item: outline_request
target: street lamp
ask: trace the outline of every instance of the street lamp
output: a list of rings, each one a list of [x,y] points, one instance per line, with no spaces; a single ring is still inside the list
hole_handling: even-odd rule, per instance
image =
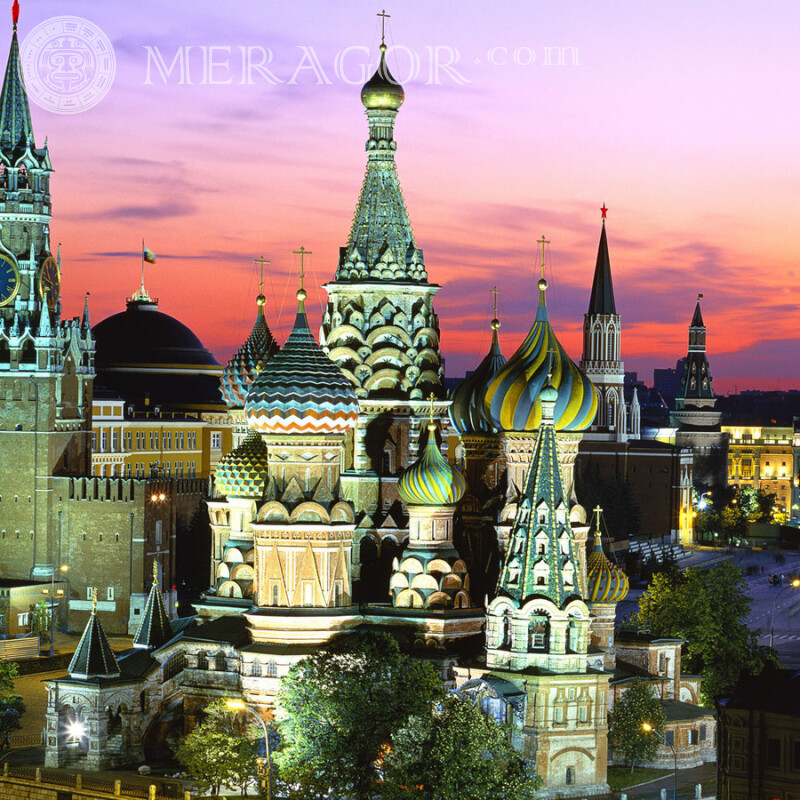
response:
[[[247,711],[257,719],[263,730],[263,734],[265,751],[265,757],[260,757],[256,759],[257,771],[258,776],[262,779],[262,783],[266,788],[266,799],[270,800],[270,756],[268,734],[268,730],[266,724],[260,714],[253,708],[247,705],[243,700],[235,699],[227,699],[225,702],[227,708],[236,711]]]
[[[773,648],[774,636],[774,618],[777,600],[780,595],[785,589],[794,588],[800,588],[800,579],[795,578],[790,584],[780,589],[776,594],[773,603],[771,615],[770,634],[770,647]]]
[[[669,742],[665,736],[653,728],[651,724],[645,722],[641,724],[643,730],[648,733],[653,733],[661,739],[672,751],[674,763],[673,784],[673,800],[676,800],[677,796],[677,756],[674,746]]]
[[[56,601],[56,597],[60,597],[64,595],[64,591],[60,588],[56,594],[54,583],[55,570],[51,570],[51,586],[49,591],[50,596],[51,623],[49,657],[53,657],[54,653],[54,645],[55,617],[54,617]],[[58,570],[63,573],[67,572],[69,568],[68,565],[61,565]],[[43,595],[48,595],[48,589],[42,589]]]

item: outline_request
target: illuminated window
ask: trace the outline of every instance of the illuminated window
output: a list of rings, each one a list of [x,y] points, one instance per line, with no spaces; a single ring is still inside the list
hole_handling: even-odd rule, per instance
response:
[[[210,445],[212,449],[221,449],[221,433],[217,432],[212,432],[210,438]]]

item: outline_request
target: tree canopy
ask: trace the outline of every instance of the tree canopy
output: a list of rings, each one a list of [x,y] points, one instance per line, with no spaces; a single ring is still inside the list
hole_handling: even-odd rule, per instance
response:
[[[768,663],[778,664],[774,650],[758,645],[758,631],[750,631],[746,623],[753,602],[746,591],[746,584],[741,570],[728,561],[708,570],[690,569],[683,573],[675,570],[654,575],[648,589],[639,600],[639,612],[634,616],[635,624],[658,636],[681,638],[686,641],[683,672],[703,675],[701,692],[704,705],[711,706],[715,697],[732,691],[742,670],[756,674]]]
[[[371,797],[375,790],[376,764],[384,753],[393,733],[402,727],[410,717],[428,714],[432,703],[444,699],[444,689],[437,670],[431,663],[402,653],[396,641],[385,634],[366,633],[354,641],[336,642],[293,666],[282,682],[277,703],[281,746],[275,756],[282,782],[295,787],[299,797],[312,798],[328,795],[353,796],[361,800]]]
[[[433,705],[424,713],[410,717],[406,724],[393,735],[391,749],[384,761],[385,797],[401,800],[494,800],[501,797],[505,800],[530,800],[541,782],[535,776],[533,765],[520,757],[511,745],[511,729],[482,714],[473,703],[451,695],[440,704]]]
[[[648,723],[656,733],[663,734],[665,721],[664,709],[656,696],[650,683],[642,679],[637,679],[622,695],[615,704],[610,719],[609,731],[611,746],[616,753],[622,754],[629,763],[632,771],[636,765],[652,760],[656,755],[661,740],[652,732],[645,731],[643,724]]]
[[[15,691],[15,681],[18,676],[18,665],[12,662],[0,660],[0,751],[7,749],[10,745],[9,737],[12,732],[21,728],[21,718],[25,711],[25,705],[22,699]]]
[[[256,759],[263,734],[256,726],[246,726],[238,713],[229,711],[223,700],[212,702],[205,710],[206,719],[181,741],[176,752],[177,759],[202,787],[218,794],[222,785],[234,785],[240,788],[242,796],[246,796],[248,785],[256,774]]]

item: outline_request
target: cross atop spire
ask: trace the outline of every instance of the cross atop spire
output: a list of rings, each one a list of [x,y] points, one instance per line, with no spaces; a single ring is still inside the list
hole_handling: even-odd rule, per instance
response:
[[[257,259],[253,259],[253,263],[260,265],[259,294],[258,293],[257,302],[259,308],[263,308],[266,300],[263,291],[263,282],[264,264],[271,265],[270,261],[264,259],[263,254]]]
[[[302,302],[306,299],[307,294],[304,288],[304,279],[305,275],[304,268],[304,256],[313,254],[302,246],[297,250],[292,253],[300,256],[300,288],[297,293],[297,299]]]
[[[541,268],[541,279],[544,280],[545,276],[545,246],[551,243],[550,241],[545,239],[544,233],[541,238],[537,240],[537,244],[540,244],[542,249]]]
[[[381,17],[381,46],[385,48],[385,21],[392,16],[386,13],[384,8],[382,11],[377,14],[377,16]]]
[[[598,504],[593,510],[593,512],[596,516],[597,521],[596,526],[597,531],[599,534],[599,530],[601,515],[603,510]]]

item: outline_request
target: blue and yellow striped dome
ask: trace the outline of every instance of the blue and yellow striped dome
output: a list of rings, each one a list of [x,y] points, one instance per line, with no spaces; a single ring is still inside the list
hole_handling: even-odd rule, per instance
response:
[[[405,471],[400,480],[398,486],[399,495],[407,505],[427,506],[456,505],[463,496],[466,489],[466,480],[459,470],[451,466],[442,454],[436,442],[435,425],[431,424],[428,428],[429,434],[425,450],[421,458]]]
[[[544,292],[545,282],[541,280],[539,304],[535,321],[528,335],[519,348],[489,382],[484,397],[484,407],[494,426],[501,431],[535,431],[541,423],[541,404],[536,402],[550,371],[552,384],[558,393],[554,414],[555,430],[580,431],[590,426],[597,412],[597,391],[587,376],[575,365],[557,339],[548,318]]]
[[[305,290],[298,291],[299,304],[295,324],[283,348],[273,356],[252,383],[244,406],[249,426],[259,432],[267,434],[318,434],[341,433],[355,427],[358,417],[358,399],[349,380],[340,369],[320,348],[309,329],[304,306]]]
[[[599,530],[595,534],[594,547],[587,560],[587,601],[591,602],[606,603],[619,602],[627,596],[629,585],[629,579],[622,569],[610,562],[604,554]]]
[[[263,495],[268,468],[267,449],[260,435],[252,429],[240,445],[221,459],[215,470],[215,486],[224,497],[250,498],[260,499]]]

